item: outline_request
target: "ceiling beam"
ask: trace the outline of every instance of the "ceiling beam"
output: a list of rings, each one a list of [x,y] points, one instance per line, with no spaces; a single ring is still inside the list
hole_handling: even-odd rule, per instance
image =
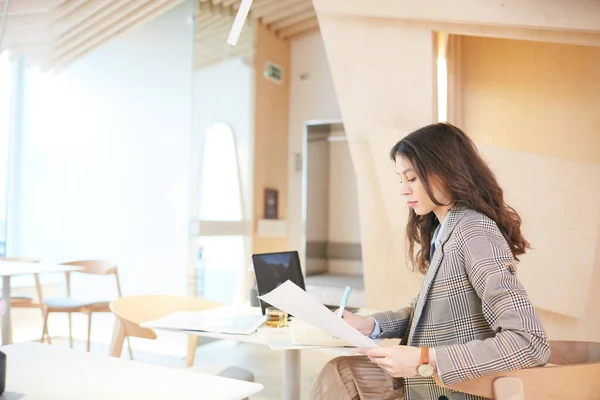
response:
[[[297,40],[307,36],[315,34],[321,31],[319,26],[314,26],[316,27],[288,36],[285,40],[292,41]]]
[[[51,63],[45,65],[47,67],[58,70],[67,66],[74,61],[84,56],[117,35],[135,26],[161,14],[181,3],[182,0],[154,0],[150,3],[146,3],[139,9],[124,16],[120,19],[115,21],[88,41],[82,44],[76,49],[62,57],[53,59]]]
[[[280,30],[277,35],[280,37],[286,39],[292,36],[300,34],[304,32],[315,28],[319,26],[317,18],[313,18],[315,19],[310,19],[293,25]]]
[[[306,3],[308,0],[277,0],[273,1],[267,0],[262,3],[257,3],[252,5],[252,15],[257,18],[260,18],[271,13],[286,9],[295,5],[299,3]]]
[[[56,7],[54,11],[54,15],[55,19],[59,20],[68,15],[78,8],[85,4],[86,0],[68,0],[63,2]]]
[[[310,10],[314,11],[311,1],[299,1],[299,2],[269,13],[265,13],[260,16],[263,24],[268,25],[277,21],[284,18],[287,18],[296,14],[303,13]]]
[[[71,52],[85,45],[88,41],[93,41],[95,37],[104,31],[110,29],[114,24],[118,24],[129,18],[135,17],[138,12],[142,12],[153,0],[136,0],[138,1],[119,2],[115,2],[104,8],[99,12],[92,16],[88,21],[78,24],[76,28],[68,32],[59,38],[55,46],[52,63],[59,59],[64,57]],[[119,8],[114,9],[115,3]]]
[[[115,8],[120,3],[116,2],[98,2],[88,1],[67,13],[57,18],[53,21],[52,28],[55,36],[59,38],[58,43],[61,43],[76,34],[81,33],[82,29],[87,29],[96,15],[105,13],[107,9]]]
[[[61,0],[10,0],[8,7],[8,16],[12,16],[28,14],[35,14],[49,11],[57,5]],[[4,11],[5,0],[0,0],[0,10]]]
[[[287,18],[283,19],[277,21],[272,24],[268,25],[268,28],[273,31],[278,31],[284,28],[298,23],[309,19],[316,18],[316,12],[312,9],[302,13],[298,13]]]

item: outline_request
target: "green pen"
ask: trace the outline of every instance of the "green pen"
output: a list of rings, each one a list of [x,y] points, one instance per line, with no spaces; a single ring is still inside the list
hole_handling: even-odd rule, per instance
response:
[[[345,291],[343,295],[338,313],[338,317],[342,318],[344,310],[347,304],[348,298],[351,291],[351,287],[350,286],[346,286]]]

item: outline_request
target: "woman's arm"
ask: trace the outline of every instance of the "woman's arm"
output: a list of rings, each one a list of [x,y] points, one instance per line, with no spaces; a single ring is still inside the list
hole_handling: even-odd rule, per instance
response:
[[[379,327],[381,331],[377,338],[402,338],[404,335],[406,330],[409,326],[409,324],[417,299],[415,297],[411,302],[410,306],[406,307],[394,312],[393,311],[389,311],[372,314],[371,316]]]
[[[499,372],[533,367],[546,364],[550,356],[550,349],[545,332],[523,287],[517,278],[512,254],[497,225],[485,217],[484,219],[471,221],[457,228],[458,245],[464,256],[466,272],[472,285],[482,301],[483,313],[490,326],[497,334],[491,338],[435,348],[436,360],[442,382],[447,385]]]

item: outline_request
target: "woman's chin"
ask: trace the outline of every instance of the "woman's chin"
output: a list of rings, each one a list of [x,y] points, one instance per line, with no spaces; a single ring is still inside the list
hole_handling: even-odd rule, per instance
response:
[[[432,211],[430,210],[425,210],[427,211],[422,210],[418,207],[413,207],[413,212],[418,215],[421,216],[429,214]]]

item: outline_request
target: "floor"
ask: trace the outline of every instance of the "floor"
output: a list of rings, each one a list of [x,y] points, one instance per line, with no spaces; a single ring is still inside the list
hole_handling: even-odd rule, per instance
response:
[[[247,369],[253,372],[255,376],[255,381],[264,385],[265,389],[256,395],[251,397],[251,400],[281,400],[282,351],[272,351],[264,346],[228,341],[214,341],[199,346],[196,355],[195,363],[193,369],[205,373],[217,373],[222,368],[233,365]],[[304,351],[302,355],[301,368],[302,372],[301,387],[301,399],[307,399],[316,378],[325,363],[336,355],[312,351]],[[153,352],[134,348],[133,354],[136,361],[162,365],[174,368],[185,368],[184,357]],[[92,343],[91,353],[108,354],[108,345],[101,343]],[[53,338],[53,345],[68,347],[69,343],[68,338],[64,337]],[[77,338],[74,342],[74,350],[85,351],[86,342]],[[125,345],[123,349],[122,358],[129,359],[129,354]]]

